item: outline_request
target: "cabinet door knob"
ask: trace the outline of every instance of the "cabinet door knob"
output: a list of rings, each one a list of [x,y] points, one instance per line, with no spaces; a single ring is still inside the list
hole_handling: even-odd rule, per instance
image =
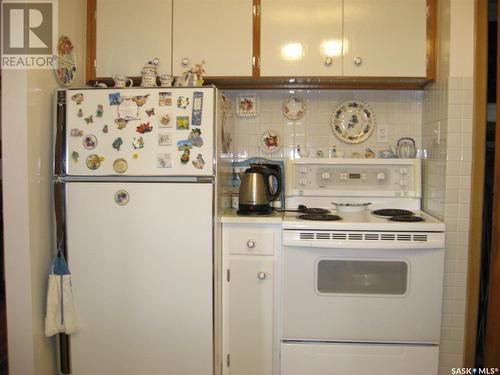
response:
[[[325,66],[329,66],[332,65],[333,61],[334,60],[330,57],[326,57],[324,60],[324,64]]]
[[[247,241],[247,247],[250,248],[254,248],[256,244],[255,241],[250,239],[250,240]]]
[[[266,273],[261,271],[262,272],[259,272],[257,276],[258,278],[258,279],[262,280],[266,279],[267,275]]]
[[[183,58],[181,61],[181,65],[184,67],[188,67],[190,63],[190,60],[187,58]]]
[[[362,64],[362,58],[360,57],[355,57],[353,60],[354,64],[357,66],[363,65]]]

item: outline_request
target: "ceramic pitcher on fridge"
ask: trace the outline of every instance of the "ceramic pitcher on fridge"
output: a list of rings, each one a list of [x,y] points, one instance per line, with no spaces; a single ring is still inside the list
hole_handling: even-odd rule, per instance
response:
[[[415,158],[417,152],[416,147],[416,145],[414,139],[405,137],[398,140],[397,145],[396,153],[399,158]]]

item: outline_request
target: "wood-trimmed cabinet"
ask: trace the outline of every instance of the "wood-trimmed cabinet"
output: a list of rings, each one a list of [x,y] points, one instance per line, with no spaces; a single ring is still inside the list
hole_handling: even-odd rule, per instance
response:
[[[277,356],[279,343],[276,323],[277,319],[279,268],[279,257],[281,246],[281,224],[256,224],[224,223],[222,227],[223,278],[222,297],[222,350],[223,356],[222,361],[223,375],[272,375],[278,373],[278,360]]]

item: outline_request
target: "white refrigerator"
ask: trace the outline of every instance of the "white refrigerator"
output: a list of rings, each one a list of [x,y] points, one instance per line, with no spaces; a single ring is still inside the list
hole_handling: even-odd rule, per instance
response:
[[[57,92],[57,120],[54,157],[57,236],[66,253],[72,277],[73,292],[77,314],[83,328],[70,336],[59,335],[60,373],[78,375],[196,375],[213,374],[214,360],[214,316],[213,312],[215,159],[217,90],[213,87],[186,88],[68,89]]]

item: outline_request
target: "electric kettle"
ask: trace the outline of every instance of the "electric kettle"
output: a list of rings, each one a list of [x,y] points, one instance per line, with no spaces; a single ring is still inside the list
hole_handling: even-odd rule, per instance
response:
[[[238,214],[243,215],[267,215],[272,213],[272,209],[270,202],[279,198],[281,191],[281,172],[279,166],[267,164],[250,164],[250,167],[240,174],[239,205]]]

